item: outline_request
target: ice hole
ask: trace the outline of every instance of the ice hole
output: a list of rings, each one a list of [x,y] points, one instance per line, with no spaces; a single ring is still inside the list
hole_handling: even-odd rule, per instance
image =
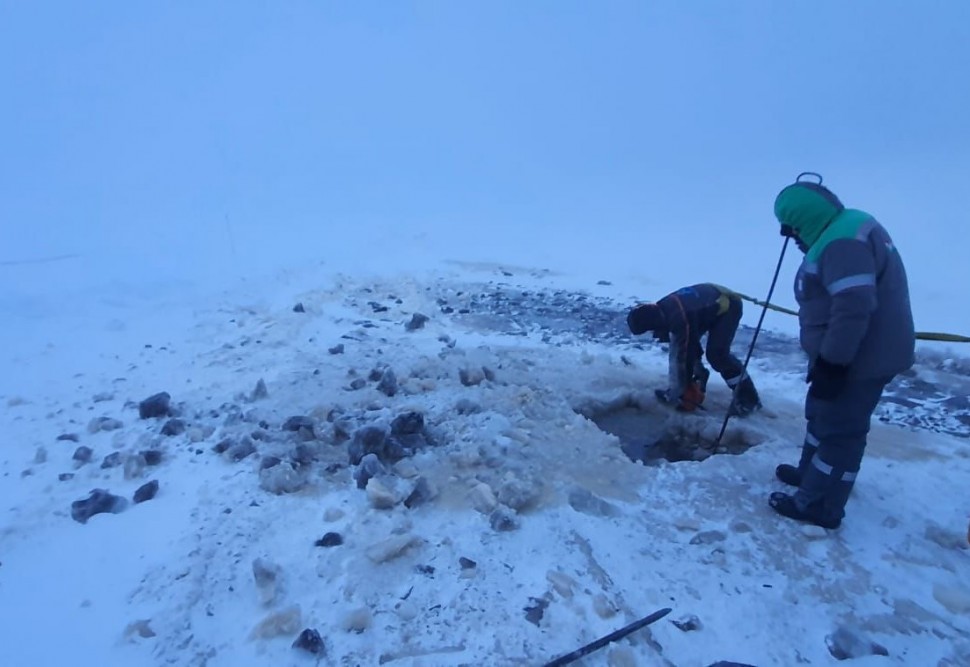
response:
[[[594,423],[602,430],[617,437],[620,441],[623,452],[632,460],[647,465],[658,465],[661,461],[678,462],[703,460],[715,454],[741,454],[763,440],[735,418],[731,420],[719,445],[714,447],[723,421],[723,414],[709,412],[686,414],[677,413],[665,405],[646,403],[633,395],[607,403],[592,402],[576,409]]]

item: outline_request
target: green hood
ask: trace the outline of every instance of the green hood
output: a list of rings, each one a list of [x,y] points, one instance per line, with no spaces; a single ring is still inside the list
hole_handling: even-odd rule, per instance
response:
[[[806,246],[810,247],[816,243],[825,229],[844,208],[838,198],[828,189],[814,183],[798,182],[783,189],[776,198],[774,206],[775,215],[780,223],[792,227]]]

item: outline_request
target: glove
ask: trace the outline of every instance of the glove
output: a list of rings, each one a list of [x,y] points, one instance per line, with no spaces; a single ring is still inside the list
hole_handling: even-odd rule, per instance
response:
[[[697,383],[693,382],[688,385],[680,399],[675,401],[670,395],[669,390],[658,389],[654,391],[656,396],[663,403],[676,403],[675,410],[683,412],[691,412],[698,408],[702,405],[706,395]]]
[[[676,408],[678,411],[687,412],[693,411],[701,406],[705,398],[705,394],[698,383],[692,381],[685,390]]]
[[[821,400],[834,400],[843,390],[847,382],[849,369],[848,365],[830,363],[822,357],[818,357],[811,369],[807,379],[810,384],[808,395]]]

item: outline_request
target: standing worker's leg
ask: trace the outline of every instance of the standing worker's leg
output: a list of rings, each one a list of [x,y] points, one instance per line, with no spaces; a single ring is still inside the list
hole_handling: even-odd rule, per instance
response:
[[[752,380],[746,373],[742,378],[743,365],[739,359],[732,354],[731,348],[742,314],[742,302],[738,297],[730,298],[727,310],[717,318],[708,335],[706,355],[709,363],[722,377],[735,393],[735,399],[732,405],[732,413],[743,417],[762,405]]]
[[[790,518],[810,522],[828,528],[838,527],[844,515],[844,509],[861,466],[870,426],[871,417],[888,379],[851,381],[837,398],[828,402],[808,397],[806,404],[806,414],[809,420],[808,432],[818,438],[818,446],[812,455],[809,447],[803,448],[803,460],[810,455],[809,463],[805,464],[799,489],[793,496],[782,493],[772,493],[770,504],[779,513]]]

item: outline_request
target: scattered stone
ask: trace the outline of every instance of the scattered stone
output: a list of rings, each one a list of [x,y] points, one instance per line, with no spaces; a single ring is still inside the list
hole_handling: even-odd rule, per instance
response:
[[[60,473],[58,476],[58,480],[61,481],[68,481],[74,478],[74,473]]]
[[[293,306],[293,312],[298,313],[306,313],[305,308],[301,301],[299,302]]]
[[[402,555],[405,551],[417,542],[417,538],[411,535],[396,535],[370,546],[366,550],[366,555],[373,563],[383,563],[398,557]]]
[[[123,427],[123,423],[120,420],[104,416],[92,419],[89,423],[87,429],[89,433],[94,434],[103,431],[112,431],[117,430]]]
[[[473,569],[477,567],[477,563],[473,560],[469,559],[465,557],[459,557],[459,562],[460,568],[464,570]]]
[[[134,454],[129,456],[125,459],[123,475],[126,480],[135,479],[142,476],[145,468],[148,464],[144,454]]]
[[[373,382],[379,381],[382,377],[385,369],[381,367],[372,369],[369,373],[367,380]]]
[[[436,569],[432,566],[423,564],[415,565],[415,570],[421,574],[433,578]]]
[[[366,607],[363,607],[350,611],[343,619],[341,624],[344,630],[361,634],[371,626],[373,619],[370,609]]]
[[[753,531],[752,527],[747,522],[737,519],[733,519],[730,524],[729,527],[733,532],[738,533],[749,533]]]
[[[259,486],[264,490],[277,495],[297,492],[306,486],[308,481],[305,470],[295,468],[291,462],[284,461],[279,464],[259,471]]]
[[[282,460],[276,456],[265,456],[260,460],[259,469],[262,470],[268,469],[280,464]]]
[[[99,392],[94,395],[92,399],[94,403],[105,402],[110,401],[114,399],[114,394],[110,392]]]
[[[435,490],[430,484],[427,479],[423,477],[419,477],[415,482],[414,486],[411,492],[404,501],[404,505],[410,509],[427,503],[435,498],[437,494]]]
[[[482,411],[481,405],[467,398],[463,398],[456,402],[455,407],[456,412],[460,415],[468,415],[478,413]]]
[[[390,430],[391,434],[396,436],[411,435],[420,433],[423,431],[425,423],[423,414],[415,411],[410,411],[397,415],[391,423]]]
[[[79,442],[79,438],[78,434],[74,433],[64,433],[57,436],[56,441],[70,441],[75,443]]]
[[[151,450],[145,450],[140,453],[144,460],[145,465],[150,466],[154,466],[161,463],[163,455],[161,450],[149,449]]]
[[[334,355],[343,354],[345,350],[345,345],[341,343],[329,348],[328,349],[328,354]]]
[[[727,537],[724,532],[716,530],[711,530],[709,531],[703,531],[698,533],[692,537],[689,543],[692,545],[708,545],[724,541]]]
[[[376,509],[391,509],[397,504],[398,498],[396,494],[385,486],[377,477],[372,477],[367,483],[366,488],[366,492],[372,507]]]
[[[282,424],[282,430],[292,432],[298,432],[302,430],[308,430],[315,438],[315,431],[314,433],[315,423],[311,417],[299,415],[290,417]]]
[[[315,542],[315,546],[320,547],[332,547],[342,545],[344,541],[341,535],[335,532],[326,532],[324,536]]]
[[[609,281],[605,280],[600,280],[595,284],[602,286],[609,286],[613,284]]]
[[[485,380],[485,376],[483,372],[480,368],[464,368],[459,371],[459,379],[462,385],[467,386],[476,386]]]
[[[275,602],[279,596],[281,584],[281,570],[279,566],[263,558],[255,558],[252,564],[252,568],[254,579],[261,603],[265,606],[269,606]]]
[[[703,627],[699,618],[695,615],[688,615],[676,620],[671,620],[671,623],[683,632],[688,632],[701,630]]]
[[[936,583],[933,588],[933,595],[936,600],[950,612],[957,615],[966,615],[970,610],[970,589],[958,584],[954,583],[948,585]]]
[[[405,324],[405,329],[410,332],[423,328],[425,324],[429,321],[429,317],[420,313],[414,313],[410,321]]]
[[[329,522],[334,522],[339,520],[345,516],[343,509],[331,507],[324,511],[324,521]]]
[[[499,506],[489,515],[489,522],[492,529],[498,532],[507,532],[515,530],[519,528],[520,524],[518,520],[511,511],[506,508]]]
[[[268,639],[284,635],[292,635],[298,632],[302,623],[302,612],[299,605],[293,605],[282,610],[271,613],[262,620],[250,633],[250,639]]]
[[[37,449],[33,460],[34,464],[44,464],[47,460],[48,454],[46,448],[40,445]]]
[[[367,454],[361,459],[358,467],[353,476],[359,489],[363,489],[367,487],[369,481],[377,475],[385,474],[386,470],[384,466],[375,454]]]
[[[324,642],[318,631],[310,628],[305,628],[292,644],[293,648],[302,650],[314,655],[324,655],[326,652]]]
[[[149,624],[151,619],[141,619],[128,624],[125,629],[123,636],[125,640],[130,640],[137,636],[144,639],[155,637],[156,634]]]
[[[255,446],[250,438],[245,437],[239,442],[231,445],[225,452],[225,456],[234,462],[238,462],[244,459],[250,455],[257,452]]]
[[[418,616],[419,612],[418,606],[409,600],[399,601],[395,606],[395,612],[399,618],[405,621],[409,621],[413,620]]]
[[[159,482],[156,480],[151,480],[138,488],[133,495],[134,504],[138,504],[152,499],[156,496],[159,489]]]
[[[180,435],[186,431],[186,425],[184,421],[178,418],[174,418],[168,420],[163,426],[160,431],[161,435],[170,437]]]
[[[142,419],[165,417],[170,415],[171,409],[170,403],[171,399],[170,395],[166,392],[160,392],[149,397],[139,403],[139,417]]]
[[[396,375],[392,369],[388,368],[383,373],[377,386],[377,390],[389,397],[395,396],[399,389]]]
[[[104,457],[100,467],[103,469],[107,469],[117,467],[122,464],[122,457],[120,452],[112,452],[112,453]]]
[[[212,447],[212,452],[219,454],[223,454],[235,444],[231,438],[224,438]]]
[[[367,381],[362,378],[354,378],[348,386],[348,389],[352,391],[357,391],[362,389],[367,386]]]
[[[585,488],[577,487],[569,491],[567,498],[569,504],[575,511],[592,516],[607,517],[612,517],[620,515],[620,510],[614,505],[595,495]]]
[[[119,513],[125,510],[128,504],[126,499],[112,494],[102,489],[93,489],[88,498],[72,502],[71,515],[74,520],[84,524],[94,515],[102,513]]]
[[[418,477],[419,472],[414,463],[408,460],[403,460],[394,464],[393,469],[394,473],[399,477],[403,479],[412,479]]]
[[[89,463],[93,455],[93,451],[90,447],[84,446],[80,446],[75,451],[72,457],[78,467],[79,466]]]
[[[530,597],[530,604],[523,608],[526,613],[526,620],[538,626],[543,618],[545,609],[549,606],[549,601],[546,597],[540,598]]]
[[[482,368],[482,372],[486,381],[493,382],[496,380],[496,374],[491,368],[483,366]]]
[[[860,631],[846,626],[839,626],[834,633],[826,636],[825,641],[830,654],[838,660],[854,659],[874,655],[889,656],[888,650],[880,644],[873,642],[862,635]]]
[[[497,505],[498,501],[492,489],[487,483],[479,482],[470,489],[468,496],[469,501],[473,509],[484,514],[491,513]]]
[[[358,465],[367,454],[372,454],[384,460],[386,433],[383,428],[370,425],[357,429],[354,433],[352,441],[348,447],[349,462],[353,465]]]

